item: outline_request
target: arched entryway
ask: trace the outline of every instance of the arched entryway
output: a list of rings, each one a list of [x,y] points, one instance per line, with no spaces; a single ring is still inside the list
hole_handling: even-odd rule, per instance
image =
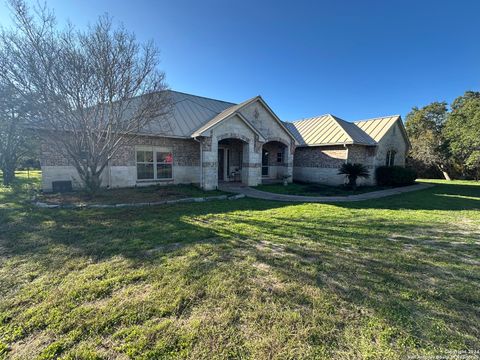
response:
[[[248,162],[249,156],[249,145],[246,141],[236,138],[226,138],[218,141],[218,167],[217,169],[218,183],[232,182],[248,184],[248,168],[243,165]]]
[[[282,142],[276,140],[265,142],[262,147],[262,181],[266,182],[278,180],[278,181],[282,180],[285,176],[289,176],[289,159],[288,146]]]

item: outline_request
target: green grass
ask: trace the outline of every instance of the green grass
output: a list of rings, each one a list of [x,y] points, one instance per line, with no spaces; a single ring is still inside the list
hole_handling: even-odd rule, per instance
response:
[[[0,189],[0,357],[34,359],[62,358],[68,359],[135,358],[147,359],[176,358],[203,359],[244,358],[259,359],[401,359],[407,356],[440,354],[445,351],[480,348],[480,270],[480,185],[472,182],[438,182],[436,187],[413,193],[365,202],[331,204],[292,204],[248,199],[128,209],[55,210],[33,208],[27,201],[25,179],[14,189]]]
[[[308,196],[345,196],[358,194],[387,189],[391,187],[371,186],[360,186],[354,190],[344,186],[330,186],[321,184],[307,183],[300,183],[294,182],[285,186],[282,184],[266,184],[258,185],[256,189],[263,191],[281,194]]]

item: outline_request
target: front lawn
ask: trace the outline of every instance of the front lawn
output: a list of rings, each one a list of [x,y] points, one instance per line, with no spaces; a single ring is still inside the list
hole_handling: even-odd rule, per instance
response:
[[[187,198],[217,196],[227,194],[219,190],[209,191],[205,191],[194,185],[185,185],[157,185],[133,188],[109,189],[101,189],[94,197],[82,191],[77,191],[66,193],[42,193],[37,198],[39,201],[51,204],[108,204],[131,203],[137,203],[154,202]]]
[[[263,191],[281,194],[308,196],[345,196],[365,193],[374,191],[383,190],[391,188],[386,186],[359,186],[354,190],[345,186],[330,186],[321,184],[292,182],[285,186],[282,184],[266,184],[258,185],[256,189]]]
[[[12,189],[0,188],[0,358],[48,359],[61,357],[65,359],[164,358],[213,359],[238,358],[263,359],[396,359],[480,348],[480,185],[472,182],[438,182],[434,188],[387,198],[355,203],[323,204],[294,204],[248,199],[139,208],[65,210],[34,208],[26,199],[25,192],[28,188],[25,182]]]

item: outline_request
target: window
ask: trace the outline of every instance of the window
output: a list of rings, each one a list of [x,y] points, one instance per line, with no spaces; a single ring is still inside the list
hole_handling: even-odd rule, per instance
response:
[[[386,155],[386,166],[394,166],[395,160],[395,153],[397,153],[393,150],[389,150]]]
[[[140,149],[136,151],[137,173],[137,180],[152,180],[173,179],[173,156],[171,152],[167,151],[160,151]]]
[[[140,180],[149,180],[147,179],[154,180],[154,166],[153,151],[145,151],[141,150],[137,152],[137,179]]]
[[[169,152],[156,152],[156,170],[157,168],[156,177],[158,179],[171,179],[172,177],[172,173],[173,157],[171,153]]]
[[[283,158],[284,154],[283,151],[281,151],[277,153],[277,163],[283,163]]]

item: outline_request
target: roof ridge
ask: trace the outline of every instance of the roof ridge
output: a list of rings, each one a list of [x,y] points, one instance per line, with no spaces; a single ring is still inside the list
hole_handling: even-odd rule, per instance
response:
[[[304,121],[319,119],[320,118],[331,115],[332,114],[326,113],[324,114],[307,118],[305,118],[297,120],[291,121],[285,121],[291,123],[296,123]]]
[[[202,98],[204,99],[216,101],[234,105],[237,105],[237,103],[235,103],[228,101],[221,100],[209,97],[197,95],[180,91],[169,89],[165,91],[168,91],[177,93],[194,97]]]
[[[192,99],[185,98],[177,102],[177,103],[185,101],[189,101],[193,103],[210,111],[218,115],[218,114],[222,113],[217,111],[216,111],[212,109],[211,108],[201,104],[197,102]],[[236,106],[237,105],[233,105],[226,109],[229,109],[234,106]]]
[[[346,121],[331,114],[328,114],[328,116],[332,118],[340,127],[347,137],[348,138],[353,142],[354,142],[354,140],[352,136],[350,134],[344,127],[342,123],[342,122],[346,122]]]
[[[354,121],[353,123],[362,122],[377,120],[388,118],[397,117],[401,117],[401,115],[397,114],[393,115],[390,115],[382,116],[371,118],[363,119]]]

